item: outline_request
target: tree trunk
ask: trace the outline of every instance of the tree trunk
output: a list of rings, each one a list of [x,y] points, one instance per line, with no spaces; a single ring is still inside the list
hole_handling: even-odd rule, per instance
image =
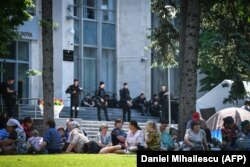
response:
[[[201,12],[200,0],[182,0],[181,3],[182,10],[184,10],[182,14],[180,26],[181,27],[180,42],[180,57],[180,73],[181,83],[180,110],[180,114],[178,127],[179,131],[179,139],[183,140],[185,132],[187,121],[191,118],[192,112],[196,111],[196,104],[197,70],[197,62],[198,48],[198,44],[200,25],[200,10]]]
[[[49,120],[53,120],[54,118],[54,110],[53,112],[54,106],[54,94],[53,73],[53,35],[52,24],[53,26],[52,17],[52,5],[53,1],[51,0],[42,0],[42,34],[43,54],[43,72],[42,76],[43,80],[43,88],[44,108],[43,120],[44,124]]]

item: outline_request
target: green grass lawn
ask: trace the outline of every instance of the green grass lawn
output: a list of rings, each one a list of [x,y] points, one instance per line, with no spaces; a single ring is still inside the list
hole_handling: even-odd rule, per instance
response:
[[[106,154],[102,155],[96,154],[60,154],[56,155],[24,155],[4,156],[0,156],[0,167],[135,167],[136,165],[136,155],[126,155]]]

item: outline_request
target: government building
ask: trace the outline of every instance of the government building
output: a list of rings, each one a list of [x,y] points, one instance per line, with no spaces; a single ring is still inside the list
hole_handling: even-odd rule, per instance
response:
[[[65,91],[68,86],[73,83],[74,78],[79,79],[80,85],[84,90],[83,96],[88,93],[93,95],[100,81],[104,81],[106,86],[106,92],[112,96],[113,92],[119,94],[119,90],[122,86],[124,82],[128,83],[131,95],[134,98],[143,92],[149,100],[154,93],[158,93],[161,83],[167,84],[167,75],[166,70],[159,71],[151,68],[152,51],[146,47],[150,44],[148,37],[150,34],[149,28],[152,27],[154,20],[150,8],[151,3],[150,0],[53,0],[53,14],[54,28],[53,32],[54,64],[54,91],[55,97],[64,99],[67,105],[69,105],[69,98]],[[42,90],[42,76],[27,77],[26,71],[32,69],[42,71],[42,41],[41,28],[39,24],[42,17],[41,6],[41,0],[34,0],[34,8],[27,9],[29,13],[33,16],[32,20],[19,27],[18,32],[21,38],[10,45],[5,53],[0,55],[1,82],[5,80],[9,77],[15,77],[15,87],[19,93],[19,98],[39,98],[43,97]],[[172,70],[171,85],[171,92],[178,97],[178,86],[175,82],[178,78],[176,74],[176,70]]]

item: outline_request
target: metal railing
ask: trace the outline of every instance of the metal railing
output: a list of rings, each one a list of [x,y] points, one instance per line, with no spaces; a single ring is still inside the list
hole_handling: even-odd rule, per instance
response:
[[[43,97],[39,98],[21,98],[17,99],[18,115],[19,120],[24,115],[26,114],[26,115],[36,119],[37,118],[41,118],[41,110],[39,106],[39,100],[43,99]],[[64,103],[68,101],[69,101],[69,99],[65,100],[66,99],[63,99]]]
[[[38,114],[37,112],[40,111],[38,104],[38,100],[42,98],[19,98],[21,99],[17,99],[18,112],[18,116],[19,120],[21,118],[21,114],[25,112],[27,112],[29,115],[30,116],[36,119]]]

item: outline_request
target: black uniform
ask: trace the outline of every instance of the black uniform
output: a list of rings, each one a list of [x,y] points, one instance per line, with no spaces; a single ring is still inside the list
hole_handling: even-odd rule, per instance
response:
[[[160,116],[160,112],[161,108],[159,101],[160,100],[156,97],[153,97],[152,100],[151,99],[149,103],[150,107],[150,114],[154,116]]]
[[[97,112],[98,120],[101,121],[101,109],[103,109],[105,114],[106,120],[107,121],[109,121],[108,111],[107,110],[107,102],[106,93],[104,89],[99,87],[96,91],[95,93],[96,97]]]
[[[161,116],[161,121],[167,121],[168,119],[168,95],[164,94],[168,92],[166,91],[160,91],[159,93],[159,97],[160,101],[161,109],[162,112],[160,118]]]
[[[126,103],[131,100],[129,89],[126,89],[124,88],[119,91],[120,93],[120,104],[122,108],[123,112],[123,121],[126,121],[126,113],[128,114],[128,118],[127,121],[130,121],[131,119],[131,106],[130,106]]]
[[[82,107],[89,107],[95,104],[94,103],[93,100],[91,98],[85,98],[82,100],[81,105]],[[84,104],[87,103],[88,105]],[[89,105],[91,105],[89,106]]]
[[[133,100],[133,107],[138,110],[143,114],[141,115],[145,115],[147,113],[148,107],[148,103],[145,97],[141,98],[141,96],[139,96],[134,99]]]
[[[13,107],[16,103],[16,93],[14,92],[13,93],[7,92],[7,89],[9,89],[13,91],[14,91],[13,85],[14,86],[13,84],[11,85],[6,82],[5,82],[1,84],[1,89],[3,101],[5,105],[7,111],[7,115],[8,117],[12,117],[13,114],[12,111],[13,113],[12,109]]]
[[[79,109],[79,96],[81,92],[81,90],[79,86],[71,85],[67,88],[66,93],[72,94],[71,95],[71,104],[70,117],[72,118],[75,111],[75,118],[77,118]]]

